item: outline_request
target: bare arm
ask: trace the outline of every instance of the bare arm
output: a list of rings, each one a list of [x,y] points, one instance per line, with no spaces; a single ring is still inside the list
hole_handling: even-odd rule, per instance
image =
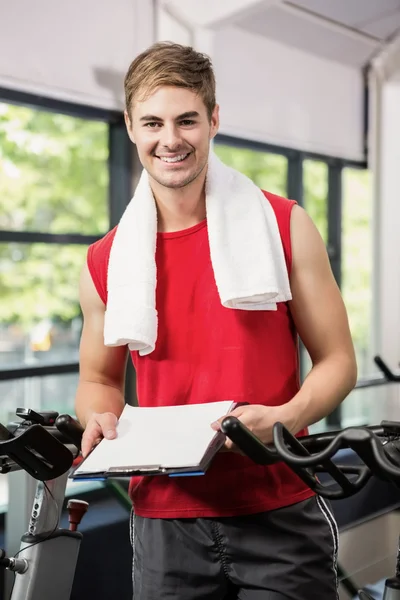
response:
[[[80,373],[75,402],[75,412],[82,425],[86,428],[82,445],[82,452],[84,456],[96,442],[110,429],[113,437],[116,423],[124,407],[124,387],[126,363],[128,353],[126,347],[106,347],[104,343],[103,334],[105,307],[95,288],[88,268],[85,263],[80,280],[80,300],[84,321],[80,347]]]
[[[273,427],[276,422],[282,422],[291,432],[295,434],[331,413],[343,400],[355,385],[357,374],[356,361],[346,311],[340,292],[332,274],[325,246],[315,226],[303,209],[295,205],[292,212],[291,224],[292,260],[291,282],[292,298],[290,309],[298,332],[311,357],[313,366],[299,392],[288,402],[280,406],[248,405],[236,409],[230,414],[237,417],[258,437],[266,444],[273,441]],[[229,450],[237,450],[231,440],[227,439],[224,447]],[[224,417],[211,425],[218,431]]]
[[[293,208],[291,224],[292,251],[293,255],[291,279],[291,286],[293,299],[290,304],[291,311],[298,333],[310,355],[313,365],[299,392],[285,407],[287,425],[295,432],[318,421],[332,412],[344,399],[354,387],[357,377],[356,360],[345,307],[339,290],[332,273],[324,244],[315,226],[304,210],[297,206]]]

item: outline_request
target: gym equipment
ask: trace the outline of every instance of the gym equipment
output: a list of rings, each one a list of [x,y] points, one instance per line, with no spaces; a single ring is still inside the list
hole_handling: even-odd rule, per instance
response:
[[[386,381],[390,383],[396,383],[400,382],[400,373],[394,373],[383,360],[379,355],[374,357],[374,361],[383,374],[385,378]]]
[[[221,429],[241,450],[257,464],[266,465],[283,461],[313,490],[321,496],[330,499],[339,499],[351,496],[363,488],[373,475],[400,486],[400,422],[383,421],[380,426],[360,427],[350,427],[343,430],[317,434],[296,438],[280,423],[275,424],[273,430],[273,444],[265,445],[237,419],[231,415],[222,420]],[[383,600],[400,600],[400,546],[399,546],[394,577],[388,578],[385,583],[385,589]],[[332,460],[339,450],[349,448],[363,461],[363,465],[342,465]],[[322,472],[328,473],[333,481],[323,484],[315,475]],[[359,590],[359,600],[372,600],[367,591]]]
[[[83,430],[80,424],[68,415],[59,415],[55,412],[36,412],[30,409],[17,409],[16,413],[23,421],[11,423],[7,428],[0,424],[0,474],[23,469],[38,481],[27,533],[22,536],[20,550],[14,557],[7,557],[4,550],[0,550],[0,566],[16,573],[10,600],[42,600],[46,598],[57,598],[57,600],[69,600],[71,592],[82,535],[77,528],[88,507],[87,503],[81,500],[69,500],[67,507],[69,515],[69,529],[60,529],[59,525],[69,471],[80,450],[80,443]]]
[[[28,531],[22,538],[19,552],[14,557],[7,557],[4,550],[0,550],[0,566],[15,572],[15,581],[10,600],[41,600],[55,597],[59,600],[69,600],[71,593],[82,535],[76,530],[88,506],[85,501],[71,499],[67,505],[70,526],[68,530],[58,528],[69,471],[79,453],[83,429],[77,421],[68,415],[59,415],[54,411],[38,413],[30,409],[17,409],[16,415],[23,420],[6,426],[0,425],[0,474],[22,469],[38,481]],[[280,423],[274,424],[272,445],[265,445],[236,418],[229,416],[222,421],[222,431],[247,455],[258,464],[272,464],[282,460],[312,489],[322,496],[331,499],[349,497],[362,489],[373,475],[400,486],[400,422],[383,421],[380,426],[351,427],[343,430],[317,434],[296,438]],[[394,577],[386,579],[383,600],[400,600],[400,547]],[[331,460],[342,448],[350,448],[363,461],[364,465],[342,465]],[[400,375],[392,373],[385,363],[378,356],[375,361],[384,373],[386,380],[391,383],[400,382]],[[128,506],[127,493],[111,480],[108,484],[119,497],[124,506]],[[315,476],[322,472],[329,474],[337,486],[322,483]],[[372,600],[367,591],[359,590],[359,600]]]

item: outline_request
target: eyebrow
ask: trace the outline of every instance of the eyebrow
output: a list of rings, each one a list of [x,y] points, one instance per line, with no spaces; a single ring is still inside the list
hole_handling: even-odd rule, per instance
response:
[[[177,121],[187,119],[195,118],[200,116],[198,112],[194,111],[189,111],[184,113],[183,113],[176,118]],[[158,122],[162,122],[163,120],[159,117],[152,115],[145,115],[139,119],[142,122],[147,122],[151,121]]]

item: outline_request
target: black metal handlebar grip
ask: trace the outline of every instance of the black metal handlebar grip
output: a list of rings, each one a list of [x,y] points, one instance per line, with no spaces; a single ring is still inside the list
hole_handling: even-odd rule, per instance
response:
[[[0,440],[2,441],[12,439],[14,436],[4,425],[0,423]]]
[[[391,369],[388,366],[382,359],[380,356],[374,356],[374,361],[379,368],[382,372],[388,381],[393,382],[400,382],[400,375],[395,375]]]
[[[257,464],[264,465],[272,464],[281,461],[283,461],[313,490],[327,498],[343,498],[353,494],[364,485],[371,476],[371,472],[365,467],[356,471],[360,474],[356,485],[349,481],[341,470],[331,462],[325,470],[331,473],[334,479],[339,483],[340,489],[328,489],[319,482],[312,471],[301,466],[298,466],[291,461],[287,461],[279,450],[265,445],[246,427],[237,419],[231,415],[222,420],[221,429],[242,451],[247,456]],[[303,457],[308,457],[315,468],[319,463],[297,439],[293,438],[296,444],[296,448]],[[320,448],[322,445],[322,441],[319,435],[317,441]],[[311,439],[307,439],[308,442],[311,446]],[[300,456],[294,455],[299,460]],[[327,461],[322,461],[326,464]]]
[[[276,449],[280,459],[291,465],[295,465],[301,467],[313,467],[328,460],[339,450],[347,445],[341,442],[345,432],[339,432],[322,451],[312,454],[306,452],[300,440],[291,434],[282,424],[278,422],[273,426],[273,438]],[[296,453],[290,449],[287,445],[288,444],[298,452]]]
[[[235,444],[236,444],[241,451],[257,464],[263,465],[272,464],[278,461],[279,458],[274,450],[267,447],[241,422],[236,417],[228,416],[221,422],[221,431]]]
[[[84,429],[80,423],[74,418],[67,414],[63,414],[58,417],[55,424],[57,429],[62,433],[67,440],[74,444],[79,451],[81,450],[81,446],[82,436],[84,432]]]
[[[369,465],[359,468],[357,479],[350,481],[342,470],[331,459],[338,450],[344,447],[351,447],[346,438],[345,432],[341,432],[332,440],[324,450],[311,455],[298,439],[294,436],[280,423],[275,423],[273,430],[274,444],[281,459],[300,477],[307,483],[305,478],[306,468],[315,468],[319,465],[323,466],[325,471],[329,473],[339,486],[340,489],[329,489],[317,482],[309,487],[326,498],[337,499],[348,497],[354,494],[364,486],[372,475]],[[362,430],[353,430],[355,439],[359,437],[364,441],[372,439],[373,433]],[[361,453],[357,453],[362,457]]]
[[[45,427],[36,424],[29,427],[19,436],[6,440],[0,442],[0,455],[7,456],[36,479],[43,481],[54,479],[65,473],[71,467],[73,460],[73,455],[63,444],[56,439],[47,431]]]
[[[383,445],[378,436],[370,429],[366,427],[349,428],[341,431],[333,441],[322,451],[313,455],[301,456],[289,450],[285,443],[291,443],[293,448],[300,443],[282,424],[276,423],[273,430],[274,438],[274,443],[281,459],[291,466],[302,467],[312,467],[318,464],[322,464],[331,458],[340,448],[351,448],[363,461],[368,469],[381,478],[392,480],[396,483],[400,482],[400,468],[395,466],[388,458],[385,453]],[[357,480],[351,484],[359,487],[360,482]]]

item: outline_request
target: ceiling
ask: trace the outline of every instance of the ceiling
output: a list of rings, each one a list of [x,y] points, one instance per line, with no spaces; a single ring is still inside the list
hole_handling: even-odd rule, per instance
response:
[[[292,0],[291,3],[301,8],[318,14],[327,18],[384,40],[391,36],[396,29],[400,27],[400,0]]]
[[[201,0],[161,0],[162,4],[175,16],[188,24],[216,29],[228,25],[233,25],[247,31],[341,63],[362,67],[388,42],[400,32],[400,0]]]

